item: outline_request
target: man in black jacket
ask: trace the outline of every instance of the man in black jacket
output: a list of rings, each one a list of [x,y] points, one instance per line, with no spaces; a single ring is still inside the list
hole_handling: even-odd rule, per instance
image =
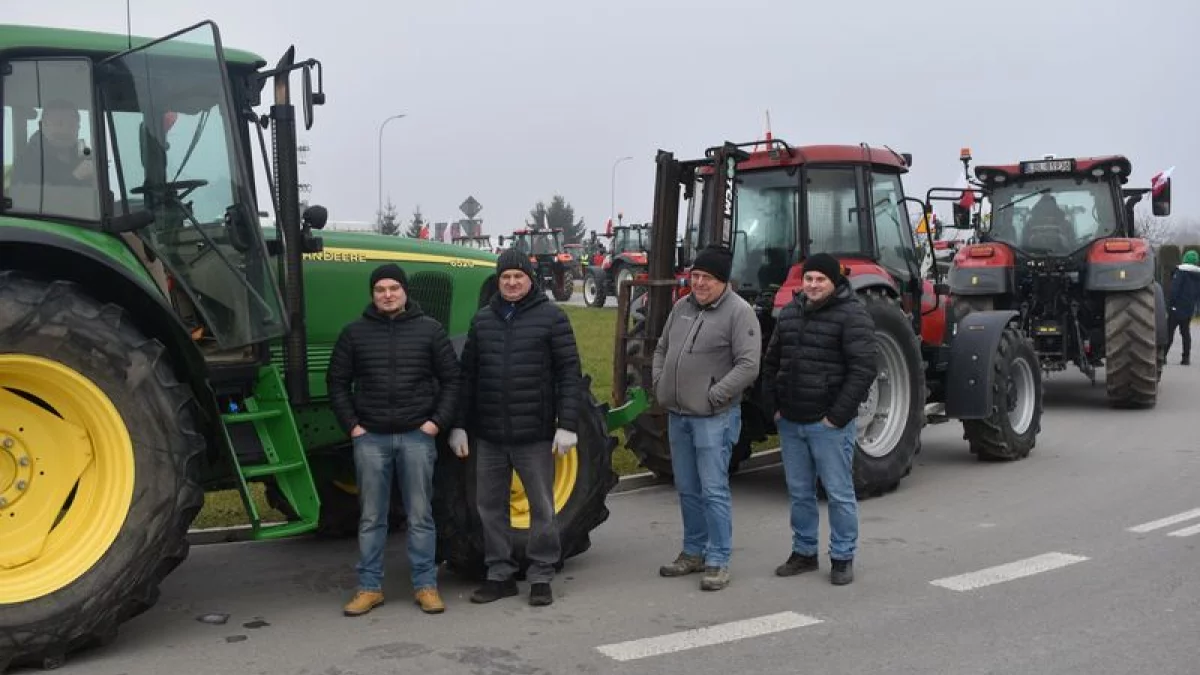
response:
[[[361,317],[343,328],[335,345],[326,379],[331,405],[340,425],[352,438],[360,505],[358,591],[343,611],[348,616],[360,616],[382,603],[383,555],[387,537],[389,505],[393,478],[401,491],[408,521],[407,544],[416,603],[428,614],[445,611],[437,590],[436,531],[432,508],[432,482],[436,457],[435,436],[455,422],[460,386],[460,369],[443,325],[423,313],[418,303],[408,298],[406,273],[396,264],[384,264],[369,277],[372,300]]]
[[[819,515],[814,480],[819,477],[827,493],[830,527],[831,583],[840,586],[853,581],[852,561],[856,553],[858,521],[853,469],[857,433],[856,418],[859,406],[866,399],[877,373],[876,355],[877,347],[873,320],[844,277],[837,259],[823,253],[810,256],[803,265],[803,290],[781,312],[763,361],[762,378],[766,401],[775,412],[791,506],[790,519],[793,536],[791,556],[775,570],[778,576],[789,576],[817,569]]]
[[[514,467],[528,497],[531,519],[526,555],[530,562],[526,576],[531,585],[529,603],[536,606],[552,604],[551,582],[561,555],[553,502],[554,454],[567,454],[575,445],[582,381],[579,357],[571,324],[562,309],[550,302],[534,280],[535,273],[527,256],[509,248],[497,260],[499,291],[474,317],[461,357],[464,381],[461,424],[451,432],[450,446],[460,458],[468,455],[468,433],[476,451],[476,485],[478,509],[483,528],[487,582],[472,594],[471,602],[486,603],[517,594],[509,513],[510,489]]]

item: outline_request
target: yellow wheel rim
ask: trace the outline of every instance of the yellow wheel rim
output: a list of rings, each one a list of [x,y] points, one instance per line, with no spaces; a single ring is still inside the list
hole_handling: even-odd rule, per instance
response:
[[[18,603],[44,597],[72,583],[91,569],[114,543],[132,504],[135,474],[134,449],[122,417],[110,399],[89,378],[58,362],[30,355],[0,354],[0,604]]]
[[[579,458],[577,448],[573,447],[566,455],[555,454],[555,469],[553,486],[554,512],[559,513],[573,494],[577,480]],[[514,470],[510,493],[510,520],[512,528],[525,529],[530,528],[531,512],[527,495],[518,475]]]

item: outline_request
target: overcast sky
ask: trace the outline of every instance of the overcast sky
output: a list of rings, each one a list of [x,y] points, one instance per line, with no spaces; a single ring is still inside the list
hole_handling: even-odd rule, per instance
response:
[[[379,123],[397,113],[408,117],[388,123],[383,138],[383,189],[407,220],[417,204],[430,222],[459,219],[458,206],[468,194],[482,202],[485,233],[502,233],[522,225],[532,205],[561,192],[592,228],[601,228],[609,213],[613,161],[631,155],[616,170],[616,208],[638,223],[651,217],[655,151],[661,147],[689,159],[723,140],[748,141],[761,136],[769,108],[774,135],[793,144],[869,142],[915,155],[905,190],[921,197],[930,185],[952,185],[961,172],[958,148],[969,144],[978,162],[1005,162],[1055,153],[1061,156],[1124,153],[1133,161],[1135,184],[1146,185],[1152,173],[1174,165],[1174,214],[1200,217],[1200,41],[1200,3],[1190,0],[1119,2],[1112,0],[1010,0],[1000,3],[874,0],[832,2],[569,0],[378,2],[364,1],[131,0],[133,33],[158,36],[208,18],[219,24],[226,45],[255,51],[274,63],[288,46],[324,62],[327,104],[301,139],[312,148],[300,178],[314,185],[310,200],[327,206],[334,221],[370,221],[376,209]],[[6,1],[3,21],[125,32],[125,0]]]

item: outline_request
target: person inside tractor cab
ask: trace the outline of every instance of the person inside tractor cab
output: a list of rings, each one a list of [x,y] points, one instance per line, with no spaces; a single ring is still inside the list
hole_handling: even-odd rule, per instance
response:
[[[23,149],[18,150],[14,159],[13,184],[68,186],[89,186],[95,183],[95,167],[91,151],[80,137],[81,119],[79,109],[63,100],[55,100],[48,103],[42,112],[39,128],[28,140]]]
[[[1048,193],[1042,196],[1031,210],[1024,231],[1024,248],[1048,249],[1052,251],[1062,251],[1075,241],[1076,237],[1073,225],[1065,213],[1058,205],[1054,196]]]

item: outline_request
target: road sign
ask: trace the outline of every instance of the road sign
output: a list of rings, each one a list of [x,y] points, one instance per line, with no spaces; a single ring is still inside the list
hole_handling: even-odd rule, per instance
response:
[[[460,211],[466,215],[468,219],[473,219],[481,211],[482,207],[480,203],[472,196],[468,196],[460,206]]]

